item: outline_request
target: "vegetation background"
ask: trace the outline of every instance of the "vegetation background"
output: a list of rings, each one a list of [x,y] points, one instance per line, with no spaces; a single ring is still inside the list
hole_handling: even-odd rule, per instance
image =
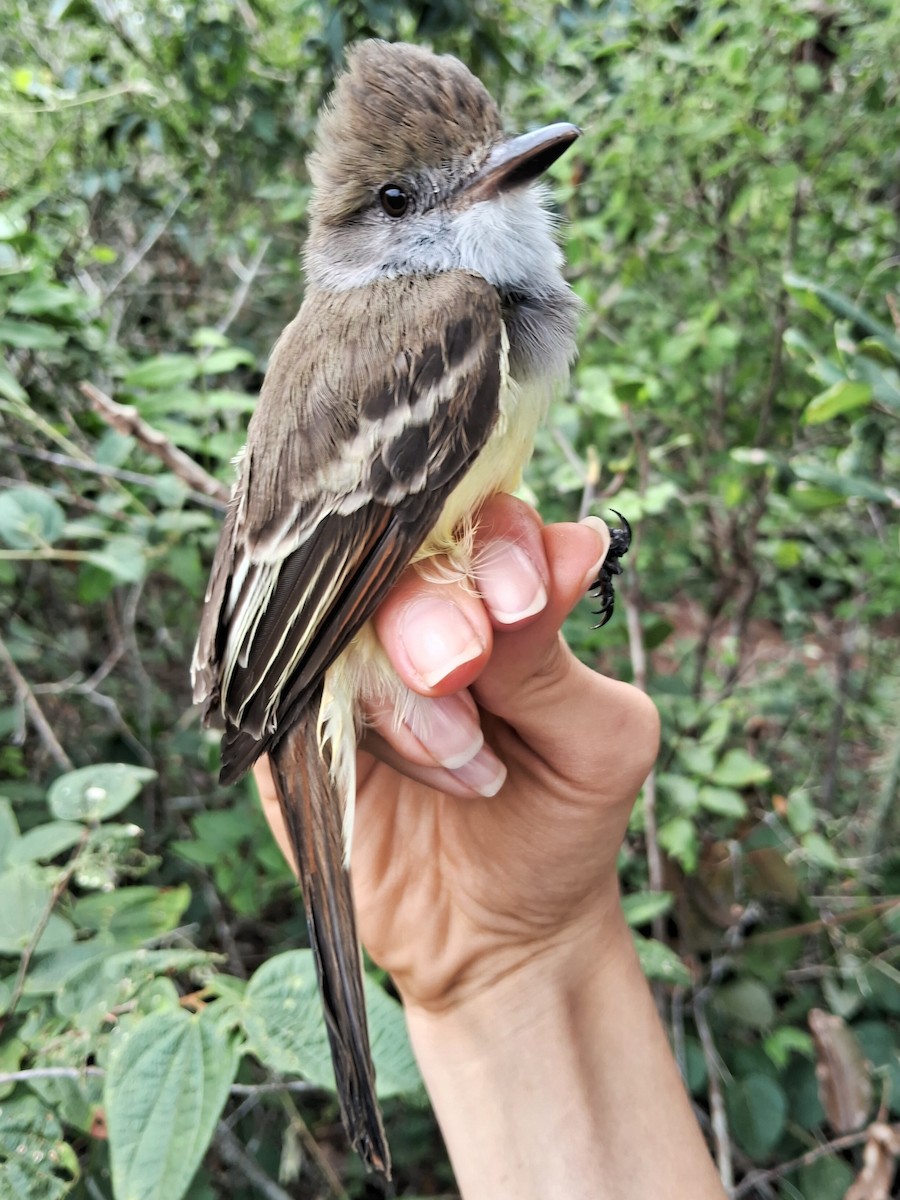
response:
[[[0,582],[0,772],[0,1193],[19,1197],[118,1200],[452,1195],[453,1181],[386,982],[372,973],[372,1022],[396,1165],[394,1190],[362,1175],[341,1134],[296,894],[247,785],[226,793],[215,785],[216,742],[190,711],[187,666],[231,467],[275,336],[300,304],[310,132],[348,41],[370,34],[428,42],[467,61],[499,99],[511,128],[573,119],[585,136],[553,171],[572,282],[587,304],[575,382],[542,437],[528,482],[546,520],[620,509],[637,531],[614,624],[594,634],[586,607],[570,621],[571,641],[587,660],[649,688],[664,714],[664,747],[620,857],[630,919],[727,1188],[733,1197],[886,1198],[900,1138],[900,859],[896,802],[900,764],[898,508],[900,504],[900,8],[888,0],[579,0],[564,6],[541,0],[319,0],[0,0]],[[173,447],[202,467],[192,479]]]

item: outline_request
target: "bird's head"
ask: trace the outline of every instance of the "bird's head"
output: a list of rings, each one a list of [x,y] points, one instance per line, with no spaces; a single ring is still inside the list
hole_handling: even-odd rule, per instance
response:
[[[310,279],[322,288],[342,290],[363,286],[378,279],[459,269],[473,271],[503,290],[551,291],[558,286],[561,258],[552,236],[552,220],[541,203],[541,191],[531,186],[580,134],[574,125],[557,124],[512,138],[504,134],[497,106],[480,81],[458,60],[409,45],[367,40],[350,51],[348,64],[319,120],[316,148],[309,162],[313,185],[306,264]]]

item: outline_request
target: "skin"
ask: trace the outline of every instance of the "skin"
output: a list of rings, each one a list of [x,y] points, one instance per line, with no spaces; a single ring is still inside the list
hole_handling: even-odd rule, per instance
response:
[[[373,959],[392,974],[405,1004],[410,1035],[466,1200],[647,1200],[719,1200],[724,1195],[694,1119],[622,916],[615,860],[636,795],[657,754],[659,727],[655,708],[643,692],[592,671],[573,657],[559,628],[595,576],[609,545],[608,529],[598,520],[544,527],[533,510],[509,497],[496,497],[482,509],[476,590],[466,585],[424,581],[410,570],[376,616],[377,632],[399,674],[417,693],[440,701],[442,720],[416,732],[376,709],[361,753],[352,870],[361,937]],[[256,774],[266,814],[285,853],[288,845],[267,767],[261,762]],[[455,736],[461,749],[478,747],[478,717],[488,743],[455,771],[437,765]],[[487,775],[502,776],[506,779],[491,798],[477,794]],[[441,680],[434,677],[440,655],[454,666]]]

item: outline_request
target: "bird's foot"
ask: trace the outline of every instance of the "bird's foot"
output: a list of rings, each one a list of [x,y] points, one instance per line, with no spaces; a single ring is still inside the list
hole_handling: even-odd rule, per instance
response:
[[[615,599],[613,577],[622,574],[622,568],[620,560],[630,547],[632,536],[631,526],[625,517],[615,510],[611,510],[618,516],[623,525],[619,528],[611,530],[611,541],[608,553],[597,579],[588,590],[591,597],[599,601],[601,607],[594,613],[601,618],[594,628],[602,628],[613,615]]]

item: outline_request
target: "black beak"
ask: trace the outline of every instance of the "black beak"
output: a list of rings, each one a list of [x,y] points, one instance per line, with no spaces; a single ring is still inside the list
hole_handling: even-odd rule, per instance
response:
[[[465,186],[462,194],[470,202],[485,200],[503,192],[532,183],[564,153],[580,135],[580,128],[568,123],[557,123],[522,135],[510,138],[493,149],[486,163]]]

